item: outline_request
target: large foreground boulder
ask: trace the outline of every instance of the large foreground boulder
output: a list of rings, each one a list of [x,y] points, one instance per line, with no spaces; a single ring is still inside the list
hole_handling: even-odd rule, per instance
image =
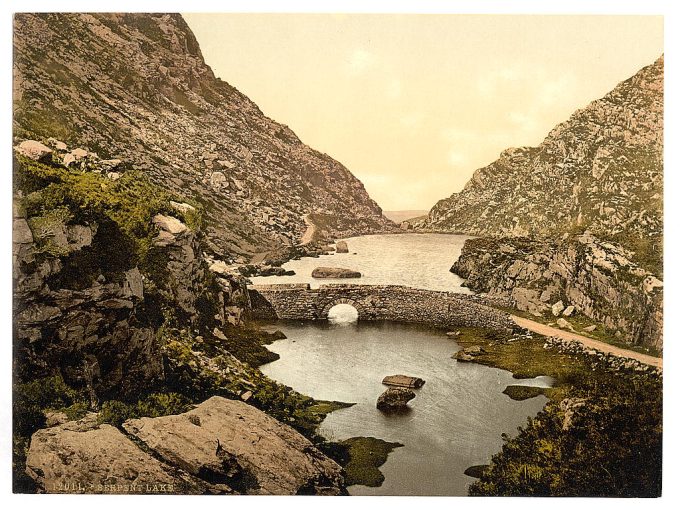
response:
[[[359,278],[362,276],[360,272],[353,270],[345,268],[325,267],[318,267],[313,270],[312,275],[313,278]]]
[[[193,477],[159,461],[143,451],[113,425],[96,425],[96,420],[86,419],[76,422],[69,422],[62,425],[37,431],[32,437],[26,461],[26,471],[36,482],[39,492],[56,493],[165,493],[198,494],[207,492],[207,484]]]
[[[412,390],[404,388],[389,388],[382,394],[378,398],[376,407],[382,411],[395,411],[402,410],[408,407],[407,405],[409,401],[416,397],[416,394]]]
[[[212,397],[187,413],[156,418],[144,418],[127,421],[123,426],[126,431],[142,441],[165,462],[178,466],[195,476],[208,481],[227,484],[239,493],[284,495],[289,494],[341,494],[343,482],[340,466],[317,450],[312,443],[290,427],[281,423],[253,407],[242,402],[218,397]]]
[[[37,482],[40,492],[59,493],[164,493],[187,494],[220,493],[292,495],[297,494],[339,495],[345,493],[341,467],[314,447],[312,443],[290,427],[281,423],[257,409],[242,402],[214,396],[185,414],[129,420],[122,424],[128,436],[116,428],[105,424],[99,425],[93,413],[86,419],[40,430],[33,435],[27,457],[27,473]]]

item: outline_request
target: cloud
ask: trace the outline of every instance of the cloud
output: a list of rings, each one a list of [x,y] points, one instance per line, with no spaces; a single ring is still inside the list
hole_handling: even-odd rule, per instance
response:
[[[391,99],[395,99],[399,98],[402,94],[403,90],[402,82],[396,79],[392,79],[394,80],[390,81],[387,87],[387,96]]]
[[[425,119],[425,115],[421,112],[413,112],[402,115],[399,119],[400,125],[406,128],[410,129],[414,129],[420,127]]]
[[[466,155],[462,153],[455,149],[451,149],[448,154],[448,162],[453,166],[459,166],[465,164],[468,159]]]
[[[353,74],[361,74],[371,67],[375,61],[375,56],[370,52],[362,48],[358,48],[353,51],[349,57],[348,61],[350,70]]]

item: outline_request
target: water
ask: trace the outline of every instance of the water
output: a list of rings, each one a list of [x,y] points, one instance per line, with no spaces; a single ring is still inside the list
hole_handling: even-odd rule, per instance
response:
[[[380,488],[353,486],[349,489],[352,495],[466,495],[468,485],[475,480],[462,473],[471,465],[488,463],[492,455],[501,449],[501,433],[515,434],[517,427],[526,423],[527,417],[535,415],[548,400],[543,396],[517,402],[502,393],[509,384],[549,385],[549,381],[540,379],[526,381],[514,379],[509,372],[472,363],[459,363],[450,357],[460,347],[442,332],[414,325],[387,323],[331,324],[327,322],[277,322],[276,326],[289,337],[268,346],[282,358],[260,368],[266,375],[303,393],[320,399],[356,402],[355,406],[333,412],[321,424],[320,433],[331,440],[341,440],[356,436],[370,436],[406,445],[394,450],[381,468],[386,480]],[[423,378],[426,382],[410,405],[412,411],[404,415],[385,415],[376,409],[376,399],[387,388],[380,383],[384,376],[399,373]]]
[[[434,495],[463,496],[474,479],[463,474],[470,465],[485,464],[502,447],[501,433],[515,434],[518,426],[525,424],[527,417],[534,415],[548,402],[544,395],[518,402],[501,393],[510,384],[550,386],[549,377],[517,381],[509,372],[472,363],[459,363],[450,357],[460,347],[442,332],[422,326],[391,323],[356,322],[356,311],[345,305],[331,309],[331,320],[315,322],[276,322],[274,327],[283,331],[288,338],[273,343],[269,348],[280,355],[280,359],[260,368],[266,375],[303,393],[319,399],[355,402],[355,406],[333,412],[321,424],[320,433],[333,441],[359,436],[370,436],[406,445],[394,450],[381,469],[386,479],[380,488],[353,486],[348,489],[352,495]],[[460,253],[465,236],[430,234],[404,234],[368,236],[348,239],[350,253],[293,261],[283,266],[298,273],[291,277],[253,278],[254,283],[315,282],[309,275],[314,267],[326,265],[358,269],[366,276],[356,282],[368,284],[398,284],[430,289],[467,292],[449,269]],[[410,403],[411,411],[402,415],[385,415],[375,408],[377,398],[387,388],[380,383],[384,376],[399,373],[423,378],[426,382]]]
[[[348,254],[336,254],[290,261],[281,267],[295,271],[296,275],[290,276],[252,277],[253,284],[300,283],[310,283],[313,288],[326,283],[390,284],[463,293],[469,293],[468,289],[460,286],[463,280],[448,270],[459,256],[463,245],[468,236],[443,234],[388,234],[356,237],[346,239],[349,249]],[[360,271],[363,276],[358,279],[315,279],[311,277],[312,270],[320,266],[343,267]]]

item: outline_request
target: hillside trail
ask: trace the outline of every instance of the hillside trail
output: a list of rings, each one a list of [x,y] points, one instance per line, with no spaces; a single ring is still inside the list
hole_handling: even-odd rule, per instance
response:
[[[532,320],[511,315],[512,320],[519,326],[541,335],[557,337],[564,340],[579,342],[585,346],[606,353],[621,357],[633,359],[645,364],[662,369],[662,358],[655,357],[619,347],[581,335],[563,330],[533,321]]]
[[[313,239],[314,235],[316,231],[316,227],[313,222],[309,219],[309,215],[305,215],[304,220],[307,226],[307,229],[303,235],[300,244],[305,245],[309,244]]]

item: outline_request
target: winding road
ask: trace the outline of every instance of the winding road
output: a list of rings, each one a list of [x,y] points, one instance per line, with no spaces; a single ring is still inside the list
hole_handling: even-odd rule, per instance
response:
[[[578,334],[566,331],[524,318],[513,315],[511,315],[512,320],[519,326],[541,335],[557,337],[569,341],[576,341],[581,343],[585,346],[606,353],[621,357],[633,359],[645,364],[662,369],[662,358],[657,357],[622,348]]]
[[[305,215],[304,220],[307,226],[307,229],[303,235],[300,244],[305,245],[309,244],[313,239],[314,235],[316,231],[316,227],[313,222],[309,219],[309,215]]]

